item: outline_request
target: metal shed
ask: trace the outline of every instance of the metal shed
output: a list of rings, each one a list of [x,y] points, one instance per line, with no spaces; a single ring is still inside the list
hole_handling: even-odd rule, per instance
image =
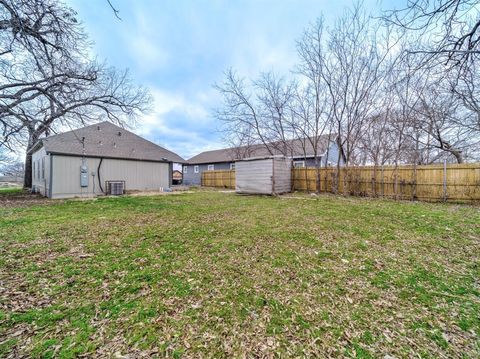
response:
[[[240,160],[235,162],[236,181],[236,192],[246,194],[265,194],[272,195],[291,192],[291,159],[281,156],[270,156],[272,157],[250,158]]]

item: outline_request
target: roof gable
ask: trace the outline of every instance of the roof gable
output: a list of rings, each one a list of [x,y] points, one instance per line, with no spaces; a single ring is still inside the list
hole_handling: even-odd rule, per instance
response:
[[[180,156],[137,135],[107,121],[96,124],[41,139],[41,141],[47,153],[96,157],[127,159],[137,160],[156,161],[185,162]]]

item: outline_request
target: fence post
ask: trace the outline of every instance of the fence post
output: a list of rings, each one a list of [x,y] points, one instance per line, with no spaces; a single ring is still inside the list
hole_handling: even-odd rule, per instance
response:
[[[412,196],[412,200],[415,200],[417,197],[417,164],[415,161],[413,169],[413,179]]]
[[[376,197],[376,164],[374,164],[373,169],[373,175],[371,181],[371,195],[374,197]]]
[[[447,162],[445,158],[444,162],[443,171],[443,193],[444,201],[447,201]]]
[[[382,185],[382,198],[386,197],[385,196],[385,192],[384,189],[385,185],[384,178],[384,166],[383,163],[381,169]]]

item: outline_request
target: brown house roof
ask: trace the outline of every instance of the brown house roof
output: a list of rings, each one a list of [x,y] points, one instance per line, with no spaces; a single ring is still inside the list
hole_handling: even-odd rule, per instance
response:
[[[181,180],[183,177],[183,176],[182,172],[178,171],[179,170],[174,170],[172,174],[172,178],[177,180]]]
[[[189,159],[187,163],[194,164],[200,164],[226,162],[252,157],[260,157],[274,155],[283,155],[294,158],[309,158],[314,157],[314,148],[308,138],[298,139],[283,142],[273,142],[268,144],[268,148],[262,144],[222,149],[203,152]],[[318,146],[317,155],[323,155],[327,150],[329,142],[329,135],[324,135],[318,137]],[[330,143],[335,139],[334,135],[330,135]]]
[[[109,122],[105,121],[100,123],[41,139],[35,149],[42,145],[44,146],[47,153],[58,154],[82,156],[83,154],[88,157],[100,157],[139,160],[152,161],[165,161],[182,163],[186,161],[175,153],[157,145],[135,134]],[[85,150],[83,153],[83,146]]]

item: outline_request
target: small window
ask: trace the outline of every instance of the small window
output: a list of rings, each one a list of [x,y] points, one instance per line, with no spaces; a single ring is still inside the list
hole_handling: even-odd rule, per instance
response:
[[[209,164],[207,168],[208,171],[213,171],[214,169],[214,164]]]
[[[33,179],[37,178],[36,177],[36,164],[37,163],[33,162]]]
[[[297,168],[304,168],[305,166],[305,161],[294,161],[294,167]]]
[[[183,169],[183,173],[186,174],[187,172],[188,166],[184,166]]]
[[[37,179],[40,179],[40,160],[38,160],[37,163]]]
[[[235,163],[230,163],[230,169],[233,170],[235,169]]]
[[[200,166],[196,165],[194,167],[194,173],[199,173],[199,167]]]
[[[45,157],[42,157],[42,169],[41,171],[42,175],[42,179],[45,179]]]

